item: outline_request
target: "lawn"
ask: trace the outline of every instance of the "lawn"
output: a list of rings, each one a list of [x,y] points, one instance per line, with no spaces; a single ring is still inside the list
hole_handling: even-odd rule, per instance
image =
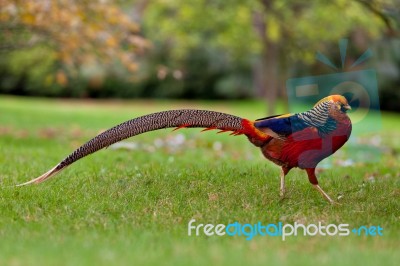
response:
[[[234,137],[213,132],[200,133],[199,128],[174,131],[167,129],[140,135],[81,160],[51,180],[42,184],[23,187],[12,186],[42,174],[86,141],[103,130],[137,116],[161,110],[181,108],[202,108],[225,112],[253,119],[263,116],[265,105],[261,102],[248,101],[230,102],[137,101],[82,101],[19,98],[0,96],[0,265],[207,265],[211,264],[238,265],[397,265],[400,260],[400,140],[400,114],[382,113],[382,128],[379,135],[379,146],[382,152],[379,161],[367,162],[349,161],[352,157],[351,150],[346,149],[336,155],[329,168],[319,171],[320,185],[342,205],[331,206],[311,187],[304,172],[293,170],[287,178],[287,198],[282,201],[279,196],[279,168],[261,157],[261,153],[242,136]],[[195,218],[197,223],[228,224],[237,221],[241,223],[263,223],[348,224],[350,229],[361,226],[379,226],[383,228],[383,236],[350,235],[346,236],[290,236],[284,241],[279,237],[257,236],[248,241],[245,236],[188,236],[188,222]]]

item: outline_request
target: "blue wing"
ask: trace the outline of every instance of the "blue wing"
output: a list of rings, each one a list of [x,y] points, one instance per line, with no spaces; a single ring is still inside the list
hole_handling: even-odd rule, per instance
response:
[[[309,126],[305,122],[298,117],[297,114],[287,114],[283,115],[275,116],[254,121],[254,126],[261,131],[265,132],[273,137],[277,137],[279,138],[286,137],[295,132],[302,130]]]

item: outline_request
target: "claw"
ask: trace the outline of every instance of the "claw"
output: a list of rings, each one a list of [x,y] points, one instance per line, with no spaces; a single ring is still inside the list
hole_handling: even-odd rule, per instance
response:
[[[337,204],[338,205],[342,205],[334,201],[330,198],[328,194],[326,194],[324,190],[317,184],[315,184],[313,185],[315,189],[321,193],[323,197],[327,200],[333,205]]]

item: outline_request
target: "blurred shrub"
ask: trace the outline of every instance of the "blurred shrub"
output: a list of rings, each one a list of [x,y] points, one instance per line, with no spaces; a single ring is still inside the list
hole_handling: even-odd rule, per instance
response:
[[[400,26],[392,22],[400,20],[395,18],[388,20],[388,13],[396,13],[394,1],[381,2],[355,1],[252,1],[246,2],[234,0],[230,1],[183,0],[171,1],[83,1],[71,0],[49,1],[19,1],[5,0],[0,2],[0,93],[57,97],[130,98],[134,97],[204,99],[231,99],[255,97],[263,95],[272,88],[278,88],[283,96],[285,80],[290,77],[330,73],[315,62],[315,52],[320,50],[340,66],[340,55],[336,45],[339,38],[351,38],[348,58],[358,56],[371,44],[377,43],[374,48],[377,52],[373,67],[377,69],[383,109],[399,110],[400,65],[399,42],[394,32]],[[275,48],[273,53],[268,53],[272,43]],[[274,55],[272,60],[267,60],[267,54]],[[387,26],[393,36],[388,38]],[[339,18],[330,14],[343,14]],[[326,30],[315,30],[317,26]],[[361,51],[351,51],[355,47]]]

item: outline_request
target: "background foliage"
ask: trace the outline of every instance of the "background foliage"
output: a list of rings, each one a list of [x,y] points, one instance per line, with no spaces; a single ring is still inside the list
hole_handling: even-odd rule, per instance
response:
[[[399,4],[397,0],[351,1],[256,0],[238,1],[175,0],[83,1],[27,1],[5,0],[0,3],[0,52],[0,93],[24,95],[68,97],[121,98],[134,97],[223,99],[265,97],[272,111],[277,97],[285,97],[285,82],[287,78],[333,72],[315,60],[315,52],[320,51],[336,62],[341,61],[337,45],[339,38],[349,38],[350,47],[346,66],[350,66],[367,48],[372,48],[375,58],[361,67],[372,67],[377,70],[383,109],[398,110],[400,97],[400,73]]]

